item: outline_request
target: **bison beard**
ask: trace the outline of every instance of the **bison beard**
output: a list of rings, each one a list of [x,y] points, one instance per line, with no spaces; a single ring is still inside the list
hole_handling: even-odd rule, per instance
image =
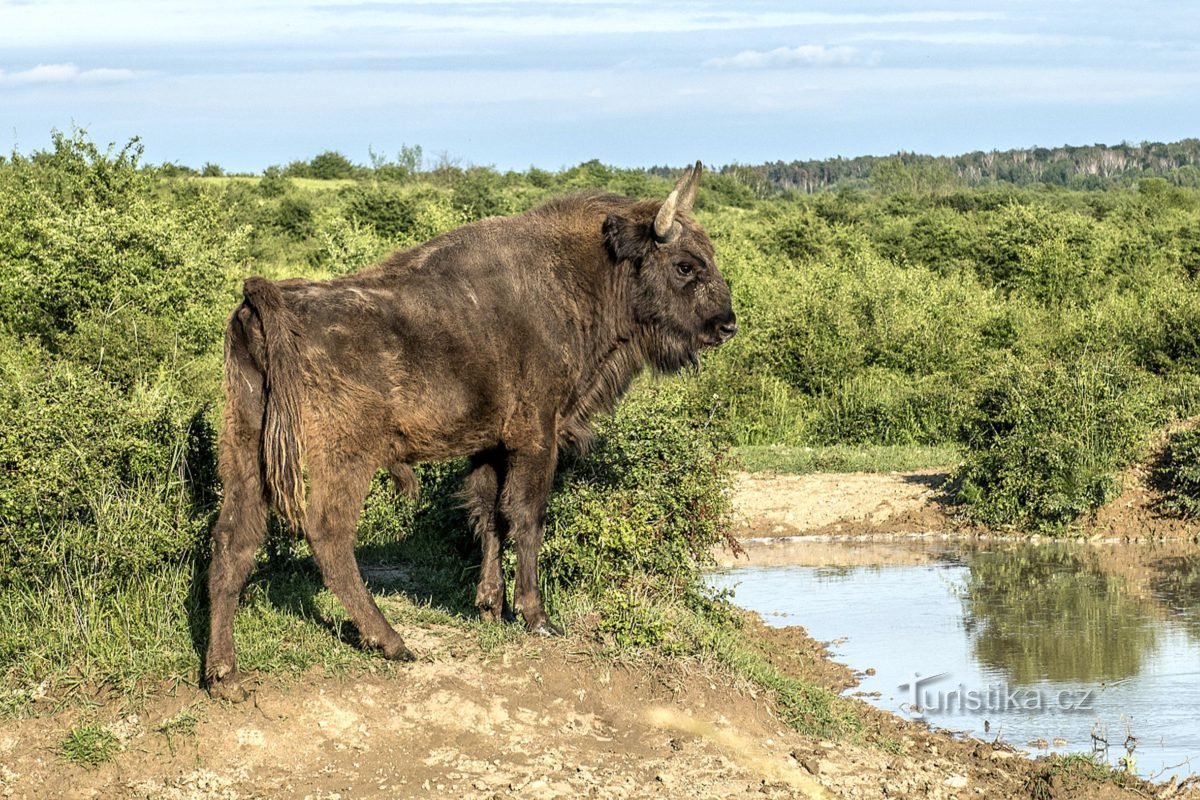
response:
[[[662,203],[606,194],[563,198],[516,217],[483,220],[452,231],[356,274],[326,282],[250,278],[227,328],[225,344],[225,417],[219,457],[224,498],[214,532],[209,584],[211,630],[204,671],[212,693],[233,699],[244,698],[234,652],[233,620],[238,598],[265,535],[269,504],[296,531],[307,537],[325,583],[344,605],[365,644],[391,659],[413,657],[365,588],[354,557],[356,523],[374,472],[386,467],[404,490],[416,493],[412,462],[469,456],[465,493],[471,526],[481,543],[483,559],[475,603],[487,620],[511,617],[500,559],[503,541],[512,540],[518,556],[513,605],[533,633],[555,633],[539,598],[536,572],[547,498],[561,445],[587,446],[589,415],[611,409],[644,365],[669,373],[696,361],[699,350],[725,342],[736,330],[728,287],[717,268],[710,239],[689,216],[702,167],[697,162]],[[305,502],[304,466],[311,486]]]

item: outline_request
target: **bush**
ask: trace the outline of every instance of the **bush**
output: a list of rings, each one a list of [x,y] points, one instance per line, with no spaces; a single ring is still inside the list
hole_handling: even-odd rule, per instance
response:
[[[712,549],[727,536],[731,512],[728,496],[730,473],[721,433],[712,425],[713,409],[679,380],[640,385],[609,418],[600,421],[593,446],[587,456],[567,456],[551,499],[543,558],[543,575],[551,605],[568,593],[582,593],[597,605],[600,629],[613,635],[619,644],[686,646],[674,638],[679,633],[652,608],[670,597],[694,606],[710,596],[701,580],[701,568],[713,564]]]
[[[1184,517],[1191,518],[1200,517],[1200,428],[1194,427],[1174,433],[1169,439],[1163,461],[1158,471],[1160,480],[1166,487],[1164,504],[1167,508]]]
[[[27,579],[50,574],[65,562],[85,563],[102,575],[116,579],[189,553],[199,541],[214,493],[213,434],[200,400],[189,398],[167,376],[125,395],[89,369],[0,340],[6,349],[0,356],[0,470],[7,476],[0,490],[0,518],[7,546],[0,551],[0,574],[19,574]]]
[[[1115,474],[1137,456],[1156,415],[1154,387],[1144,375],[1118,356],[1086,355],[1074,361],[1025,364],[1010,360],[989,371],[965,432],[968,453],[956,476],[961,482],[959,494],[970,516],[989,525],[1010,525],[1036,530],[1057,530],[1101,506],[1119,490]]]
[[[454,208],[450,195],[443,191],[425,187],[414,188],[390,183],[376,183],[357,186],[343,191],[345,206],[344,215],[349,219],[367,226],[378,236],[402,246],[416,245],[458,226],[464,221],[460,212]]]
[[[173,204],[152,192],[152,177],[138,170],[139,149],[133,144],[115,153],[101,153],[79,133],[73,139],[57,134],[53,150],[27,159],[17,156],[0,175],[0,258],[6,266],[0,284],[0,321],[13,334],[35,337],[52,352],[64,352],[127,384],[136,376],[152,375],[162,358],[194,357],[213,349],[220,339],[232,295],[228,276],[245,256],[246,231],[227,224],[220,209],[204,196]]]

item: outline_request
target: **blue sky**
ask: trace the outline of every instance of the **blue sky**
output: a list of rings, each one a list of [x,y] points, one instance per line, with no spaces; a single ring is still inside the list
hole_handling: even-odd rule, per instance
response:
[[[142,136],[148,159],[252,171],[333,148],[366,163],[369,149],[393,156],[405,143],[467,162],[521,170],[531,165],[552,169],[596,158],[617,165],[683,164],[698,157],[713,165],[913,151],[945,154],[1022,146],[1175,139],[1200,136],[1200,3],[1048,0],[985,3],[978,0],[801,3],[596,0],[489,0],[257,2],[131,2],[127,0],[0,0],[0,150],[43,147],[51,128],[85,127],[100,143]]]

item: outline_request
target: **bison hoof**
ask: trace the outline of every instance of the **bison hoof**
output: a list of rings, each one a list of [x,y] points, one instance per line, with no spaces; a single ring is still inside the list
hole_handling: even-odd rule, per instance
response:
[[[216,679],[209,682],[208,690],[211,697],[234,703],[244,702],[249,697],[249,693],[238,680]]]
[[[548,620],[543,620],[530,625],[529,630],[530,634],[546,637],[555,637],[564,635],[564,631],[558,626]]]
[[[510,608],[506,605],[500,608],[491,604],[478,605],[481,619],[486,622],[497,623],[501,622],[508,623],[512,623],[517,621],[517,617]]]
[[[402,642],[398,642],[390,646],[381,647],[380,649],[384,657],[389,660],[400,662],[411,662],[416,660],[415,654]]]

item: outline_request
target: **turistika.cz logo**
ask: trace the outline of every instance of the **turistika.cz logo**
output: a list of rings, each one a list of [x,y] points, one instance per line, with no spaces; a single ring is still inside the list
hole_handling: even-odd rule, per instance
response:
[[[950,690],[941,684],[950,676],[949,672],[923,677],[917,672],[913,680],[898,687],[900,691],[908,694],[908,700],[900,706],[904,712],[917,719],[930,715],[976,714],[981,713],[996,714],[1085,713],[1093,711],[1094,689],[1069,689],[1051,690],[1027,687],[1011,687],[1003,683],[993,683],[981,688],[969,688],[962,682]]]

